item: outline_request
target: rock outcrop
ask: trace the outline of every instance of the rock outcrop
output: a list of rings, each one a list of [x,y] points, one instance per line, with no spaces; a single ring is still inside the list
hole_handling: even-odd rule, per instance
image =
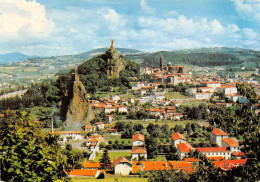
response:
[[[69,127],[77,129],[93,120],[95,116],[89,103],[88,102],[88,97],[89,97],[86,91],[84,86],[80,80],[79,82],[79,78],[76,70],[75,73],[75,80],[74,82],[72,92],[74,93],[69,93],[73,95],[69,105],[68,108],[66,116],[66,127]]]
[[[107,63],[108,67],[107,71],[107,75],[113,77],[118,78],[121,70],[123,70],[126,66],[126,61],[121,57],[119,52],[115,49],[113,44],[113,40],[112,39],[111,47],[108,49],[107,50],[105,54],[107,55]]]

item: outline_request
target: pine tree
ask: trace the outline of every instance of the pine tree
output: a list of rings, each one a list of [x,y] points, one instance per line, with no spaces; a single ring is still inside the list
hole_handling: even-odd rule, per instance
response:
[[[110,169],[112,165],[111,160],[110,162],[110,158],[108,154],[108,150],[106,149],[103,154],[102,158],[100,160],[100,164],[102,169]]]

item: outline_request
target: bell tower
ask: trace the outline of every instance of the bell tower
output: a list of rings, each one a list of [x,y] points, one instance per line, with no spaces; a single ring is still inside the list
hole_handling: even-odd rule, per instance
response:
[[[160,70],[163,71],[163,67],[164,61],[162,55],[160,55]]]

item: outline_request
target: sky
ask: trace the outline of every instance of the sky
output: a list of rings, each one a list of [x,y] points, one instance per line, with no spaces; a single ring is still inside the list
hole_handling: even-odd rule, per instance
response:
[[[236,47],[260,50],[260,0],[130,0],[36,0],[0,0],[0,54],[15,52],[19,52],[33,56],[50,56],[76,54],[91,50],[96,48],[109,47],[113,38],[115,47],[136,49],[147,52],[152,52],[162,50],[172,51],[172,50],[207,47]]]

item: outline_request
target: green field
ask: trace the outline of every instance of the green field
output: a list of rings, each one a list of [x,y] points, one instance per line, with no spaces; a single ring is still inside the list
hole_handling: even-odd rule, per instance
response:
[[[184,95],[179,92],[169,92],[165,94],[165,97],[168,99],[176,99],[189,98],[189,97]]]
[[[147,182],[148,180],[148,178],[144,178],[128,177],[108,177],[104,179],[87,178],[73,177],[72,180],[74,182],[134,182],[132,181],[137,182]]]
[[[121,139],[121,136],[117,135],[104,134],[103,136],[105,140],[109,141],[109,140],[113,142],[113,143],[117,140],[118,140],[120,144],[123,140],[124,142],[124,144],[128,144],[131,145],[132,144],[132,140],[130,139]]]
[[[131,156],[131,152],[129,152],[121,151],[123,152],[119,151],[112,151],[114,152],[109,151],[109,153],[108,151],[111,162],[115,161],[113,160],[116,159],[122,156],[126,157],[127,156]],[[98,156],[97,155],[93,161],[99,161],[103,154],[104,153],[99,153]]]
[[[242,71],[238,72],[234,72],[239,75],[239,76],[244,78],[245,77],[249,77],[254,73],[256,72],[254,71]]]
[[[157,120],[159,121],[151,120],[130,120],[132,121],[121,120],[124,122],[132,122],[134,124],[143,124],[144,127],[147,127],[150,123],[155,124],[157,124],[161,126],[167,124],[168,124],[170,128],[171,128],[175,127],[176,124],[181,125],[186,126],[187,123],[194,123],[203,122],[206,120],[182,120],[178,121],[180,120],[175,121],[171,120]]]

